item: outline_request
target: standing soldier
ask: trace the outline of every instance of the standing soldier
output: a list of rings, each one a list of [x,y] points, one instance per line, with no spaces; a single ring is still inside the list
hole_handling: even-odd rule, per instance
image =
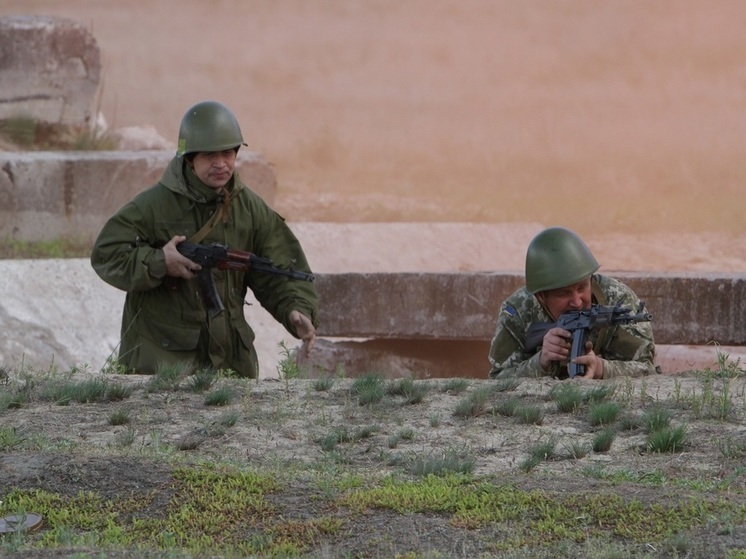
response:
[[[195,367],[233,370],[242,377],[258,377],[258,361],[253,344],[255,336],[244,315],[244,300],[249,288],[264,308],[294,336],[303,340],[304,352],[308,352],[314,344],[318,302],[314,284],[276,275],[240,270],[211,270],[225,309],[215,317],[210,316],[195,278],[201,267],[179,253],[176,246],[187,239],[196,243],[214,242],[271,259],[279,266],[310,272],[302,247],[284,220],[242,182],[235,170],[238,149],[245,144],[237,119],[227,107],[217,102],[200,102],[188,110],[181,121],[177,152],[157,184],[137,196],[108,220],[95,242],[91,258],[92,267],[104,281],[127,292],[122,319],[119,361],[129,372],[153,373],[161,366],[183,363]]]

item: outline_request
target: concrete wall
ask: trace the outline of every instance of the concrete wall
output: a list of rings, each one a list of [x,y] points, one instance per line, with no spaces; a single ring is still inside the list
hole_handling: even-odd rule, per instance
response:
[[[316,279],[321,299],[320,337],[310,359],[305,362],[312,374],[336,373],[338,368],[351,377],[374,371],[390,377],[463,377],[486,378],[488,370],[487,356],[498,304],[520,280],[511,274],[460,273],[400,274],[319,274]],[[94,273],[87,259],[57,260],[0,260],[0,366],[45,370],[53,366],[63,370],[88,363],[95,372],[117,351],[124,293],[104,283]],[[673,277],[629,275],[624,279],[651,302],[659,363],[666,373],[716,365],[716,346],[681,346],[669,345],[717,341],[726,353],[746,363],[745,323],[736,319],[743,314],[745,276],[707,276]],[[256,344],[262,377],[276,377],[280,341],[294,348],[298,343],[249,295],[245,312],[257,335]],[[703,305],[693,301],[691,293],[701,294]],[[655,293],[666,293],[664,300],[657,299]],[[670,348],[679,348],[673,357]]]
[[[174,151],[151,151],[147,152],[0,152],[0,240],[9,238],[27,241],[53,240],[62,237],[84,242],[92,242],[107,219],[140,191],[156,183],[173,155]],[[261,155],[244,150],[239,153],[237,168],[242,180],[269,203],[273,203],[277,186],[274,171]]]
[[[331,337],[352,337],[390,339],[489,341],[494,331],[496,310],[501,302],[524,283],[521,275],[496,273],[349,273],[323,275],[317,280],[321,299],[320,335]],[[698,345],[716,342],[722,345],[746,345],[746,274],[649,274],[619,273],[614,275],[629,285],[647,305],[653,315],[656,343]]]
[[[95,96],[98,88],[101,68],[99,48],[93,36],[81,25],[75,21],[54,17],[20,15],[0,18],[0,120],[21,116],[29,116],[39,120],[57,124],[77,125],[95,122]]]
[[[321,301],[319,335],[331,338],[320,342],[309,363],[311,368],[332,372],[341,365],[347,373],[378,372],[391,376],[473,377],[484,378],[489,370],[487,356],[499,304],[524,282],[521,275],[492,273],[373,273],[369,274],[321,274],[317,280]],[[653,326],[657,352],[656,363],[666,373],[716,366],[718,351],[743,361],[746,349],[746,275],[694,274],[678,275],[617,273],[613,276],[625,280],[647,304],[648,310],[654,315]]]

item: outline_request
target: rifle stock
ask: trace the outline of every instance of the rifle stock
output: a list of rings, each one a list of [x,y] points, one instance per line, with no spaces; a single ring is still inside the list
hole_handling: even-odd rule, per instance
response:
[[[544,337],[549,330],[555,326],[555,323],[545,322],[537,322],[530,325],[527,333],[524,348],[526,352],[535,352],[542,343]]]

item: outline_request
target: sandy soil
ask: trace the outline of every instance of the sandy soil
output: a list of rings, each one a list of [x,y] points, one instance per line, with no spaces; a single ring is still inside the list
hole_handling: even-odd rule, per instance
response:
[[[57,387],[91,380],[89,374],[67,377],[39,376],[31,380],[13,376],[3,389],[24,398],[21,404],[2,413],[0,468],[0,516],[18,512],[4,503],[25,494],[47,523],[12,547],[0,538],[0,556],[17,558],[144,557],[144,551],[105,553],[97,543],[96,535],[118,530],[137,539],[148,521],[165,526],[169,518],[195,517],[182,523],[194,537],[211,522],[221,522],[218,550],[192,557],[217,557],[235,543],[279,545],[282,533],[298,533],[306,558],[480,557],[511,558],[638,557],[642,559],[725,559],[746,548],[744,453],[744,378],[705,378],[696,375],[666,376],[592,385],[607,390],[606,405],[618,405],[619,417],[612,421],[613,441],[609,450],[590,449],[606,425],[594,425],[591,410],[595,404],[587,401],[573,412],[561,412],[552,391],[561,383],[550,379],[528,380],[514,386],[485,380],[470,380],[461,385],[433,379],[418,381],[408,388],[396,381],[382,381],[380,401],[351,380],[337,379],[325,388],[309,380],[272,381],[219,380],[205,392],[195,391],[190,377],[155,383],[153,377],[106,375],[106,387],[128,386],[132,392],[121,401],[57,404],[48,400]],[[412,505],[354,507],[348,497],[364,489],[384,485],[386,479],[422,481],[422,469],[445,470],[470,463],[469,471],[496,492],[530,491],[535,504],[526,518],[509,516],[499,522],[458,520],[475,505],[465,501],[463,511],[440,500],[433,508]],[[199,501],[186,511],[183,504],[194,488],[177,480],[173,469],[206,461],[223,465],[213,469],[219,478],[231,471],[230,463],[273,475],[278,487],[264,495],[269,508],[261,517],[243,509],[228,522],[232,507],[216,510]],[[645,416],[658,408],[671,417],[671,427],[685,430],[686,442],[673,452],[650,452]],[[74,510],[81,492],[103,501],[97,508],[113,513],[105,527]],[[547,522],[540,511],[575,502],[576,515]],[[657,531],[662,511],[671,511],[676,533],[646,537],[645,530]],[[532,466],[526,465],[533,448],[553,441],[552,452]],[[605,514],[580,504],[606,494],[611,508]],[[56,540],[60,546],[44,551],[26,551],[44,538]],[[335,518],[339,527],[314,534],[314,522]],[[224,405],[208,405],[208,396],[219,389],[230,396]],[[499,514],[501,504],[488,501],[477,504],[485,514]],[[526,550],[509,552],[513,538],[534,541]],[[616,519],[614,510],[622,511],[625,502],[636,512]],[[509,411],[511,405],[540,412],[535,415]],[[717,502],[727,508],[707,512],[705,503]],[[128,423],[113,425],[111,418],[118,414],[128,418]],[[694,521],[683,520],[699,507],[704,511]],[[578,387],[590,396],[591,384],[581,382]],[[569,530],[578,530],[575,539],[561,536]],[[43,499],[41,491],[61,497]]]

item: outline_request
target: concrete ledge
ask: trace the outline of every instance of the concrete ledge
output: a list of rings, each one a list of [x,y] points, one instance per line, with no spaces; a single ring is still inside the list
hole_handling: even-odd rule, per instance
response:
[[[502,301],[523,283],[522,275],[486,273],[367,273],[323,274],[317,280],[321,300],[320,335],[326,337],[349,337],[387,339],[489,340],[493,334],[498,307]],[[746,338],[746,275],[694,274],[655,274],[608,273],[629,284],[647,304],[654,317],[655,341],[661,344],[701,345],[713,342],[723,345],[745,345]]]
[[[40,241],[65,238],[83,242],[93,242],[107,219],[137,194],[157,182],[173,155],[173,151],[116,152],[0,152],[0,238],[8,237],[28,241]],[[273,204],[277,186],[275,174],[268,162],[259,154],[241,149],[236,167],[243,181],[269,203]]]
[[[488,369],[487,354],[499,302],[523,281],[520,275],[487,273],[371,274],[318,274],[318,286],[322,300],[320,336],[309,363],[312,371],[334,372],[340,366],[350,377],[376,371],[390,377],[413,376],[486,378]],[[117,349],[124,293],[104,283],[95,275],[87,259],[55,260],[0,260],[0,332],[0,366],[66,369],[86,362],[97,371]],[[670,313],[654,306],[658,362],[667,373],[717,365],[716,347],[690,344],[689,329],[704,331],[703,340],[717,339],[724,352],[746,363],[746,346],[743,342],[743,322],[732,319],[743,312],[743,276],[689,277],[668,277],[634,275],[625,279],[643,294],[654,295],[653,286],[661,290]],[[282,354],[277,347],[281,340],[293,348],[298,344],[251,296],[244,311],[255,330],[262,377],[275,377]],[[683,320],[671,312],[678,308],[693,311]],[[724,308],[730,309],[722,322],[715,314]]]

